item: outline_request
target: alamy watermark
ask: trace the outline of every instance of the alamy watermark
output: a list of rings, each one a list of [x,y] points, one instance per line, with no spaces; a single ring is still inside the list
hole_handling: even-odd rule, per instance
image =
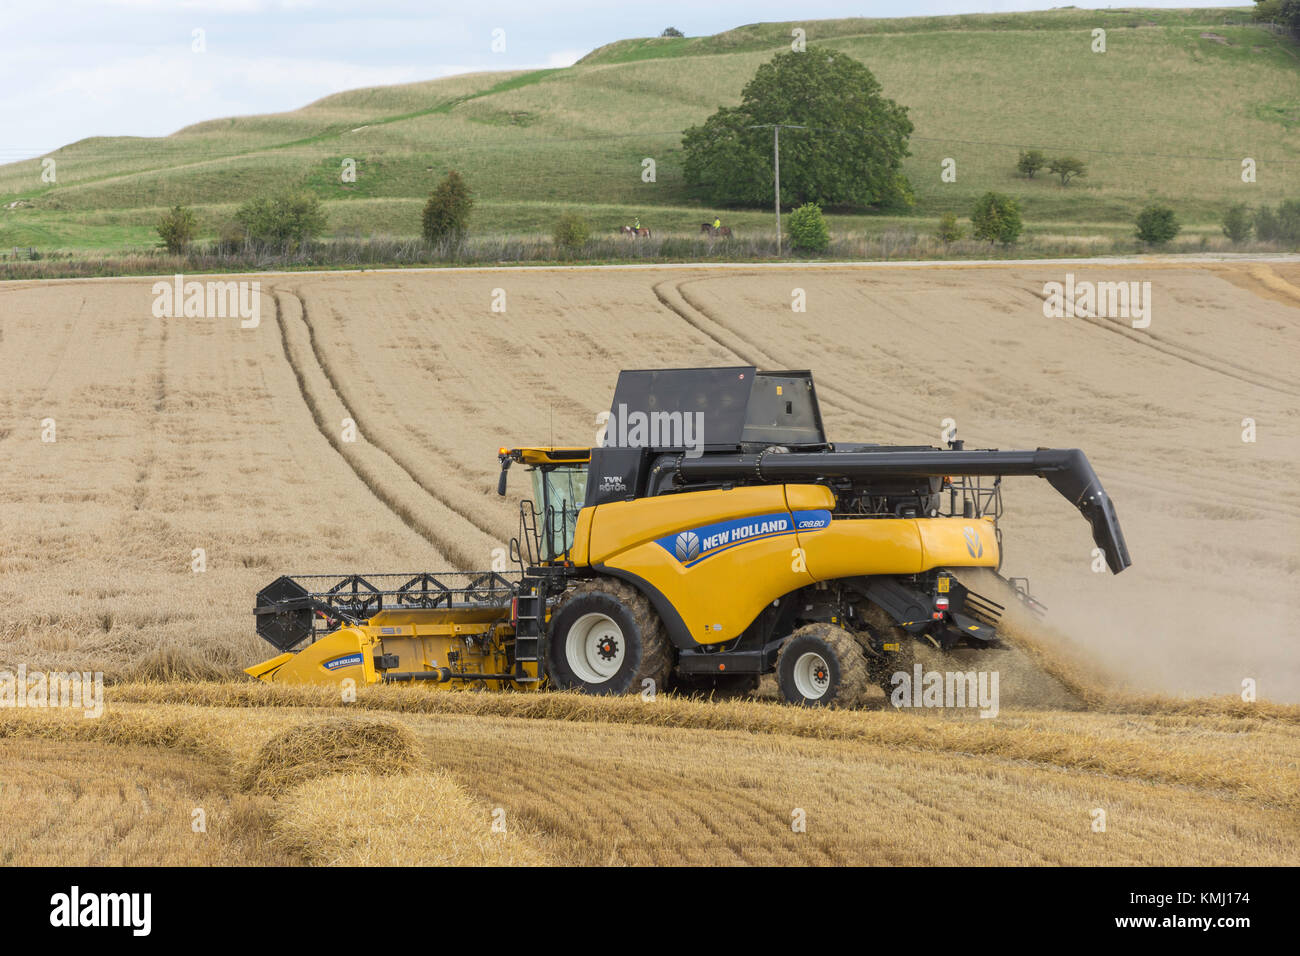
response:
[[[980,708],[980,718],[995,718],[999,712],[999,671],[944,672],[924,670],[921,664],[916,663],[911,674],[905,671],[895,672],[890,679],[894,689],[890,695],[890,703],[897,708]]]
[[[64,928],[89,927],[115,927],[130,928],[135,937],[149,936],[151,929],[151,910],[152,896],[150,892],[112,893],[83,892],[79,886],[73,885],[67,893],[56,893],[50,897],[51,912],[49,918],[50,926]]]
[[[0,671],[0,708],[81,708],[86,718],[97,718],[103,714],[103,672],[28,672],[25,664],[19,666],[16,674],[7,670]]]
[[[1076,281],[1074,273],[1066,273],[1065,282],[1050,281],[1043,285],[1043,316],[1049,318],[1098,317],[1133,319],[1132,328],[1147,328],[1151,322],[1151,282],[1104,282]]]
[[[602,426],[597,436],[599,446],[622,448],[683,448],[687,458],[695,459],[702,455],[704,448],[704,413],[699,411],[691,412],[646,412],[638,410],[629,411],[626,404],[620,403],[614,410],[597,415],[597,422]]]
[[[240,328],[251,329],[259,326],[261,315],[260,281],[209,280],[204,282],[186,281],[184,275],[176,274],[170,283],[164,280],[154,283],[151,290],[154,297],[151,314],[159,318],[241,318]]]

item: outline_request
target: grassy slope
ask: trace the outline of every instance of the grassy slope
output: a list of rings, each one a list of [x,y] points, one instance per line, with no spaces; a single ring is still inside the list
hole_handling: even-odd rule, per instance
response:
[[[0,207],[21,198],[33,205],[0,212],[0,246],[107,248],[154,244],[153,223],[162,207],[179,202],[199,206],[204,230],[211,235],[243,199],[279,186],[303,183],[328,201],[334,233],[410,235],[417,232],[419,205],[439,176],[454,166],[467,174],[478,195],[477,232],[546,232],[562,206],[581,208],[604,230],[639,214],[660,230],[689,230],[706,211],[690,201],[681,178],[680,131],[733,101],[756,67],[787,45],[791,24],[754,24],[711,37],[623,41],[599,49],[570,69],[474,75],[337,94],[292,113],[209,121],[157,139],[127,137],[87,139],[56,151],[58,185],[41,184],[39,159],[0,167]],[[1300,155],[1300,119],[1295,96],[1300,60],[1278,37],[1250,24],[1248,10],[1062,11],[1025,14],[806,22],[808,37],[858,56],[877,74],[887,94],[909,107],[916,129],[907,169],[919,201],[914,215],[928,221],[945,211],[966,212],[973,196],[993,188],[1020,195],[1030,225],[1042,230],[1093,234],[1125,231],[1137,207],[1154,196],[1173,201],[1188,222],[1211,224],[1230,201],[1277,202],[1300,167],[1268,164]],[[1013,176],[1018,143],[1068,150],[1090,161],[1089,176],[1070,188]],[[1262,159],[1257,185],[1240,183],[1240,156]],[[740,229],[770,226],[766,211],[728,215]],[[878,230],[897,221],[848,216],[838,228]],[[357,160],[358,182],[344,185],[337,174],[345,157]],[[1107,28],[1108,53],[1090,53],[1091,29]],[[658,182],[640,182],[641,158],[658,161]],[[940,183],[940,160],[957,160],[957,183]],[[1190,154],[1223,160],[1162,158]]]

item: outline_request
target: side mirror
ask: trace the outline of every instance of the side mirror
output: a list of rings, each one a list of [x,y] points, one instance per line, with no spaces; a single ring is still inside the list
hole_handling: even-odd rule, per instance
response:
[[[501,460],[502,465],[497,488],[497,492],[499,496],[506,496],[508,472],[511,464],[511,458],[503,456]]]

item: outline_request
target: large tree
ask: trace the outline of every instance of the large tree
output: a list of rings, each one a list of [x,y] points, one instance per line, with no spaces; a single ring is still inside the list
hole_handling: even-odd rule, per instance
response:
[[[883,96],[880,84],[866,66],[843,52],[811,46],[804,51],[779,54],[760,68],[743,90],[739,107],[722,107],[701,125],[688,129],[683,137],[685,182],[704,200],[719,206],[759,206],[773,202],[773,129],[753,128],[785,123],[809,128],[780,130],[781,204],[786,207],[814,203],[824,206],[910,206],[912,189],[901,172],[901,160],[908,154],[907,140],[913,129],[906,108]]]
[[[1300,39],[1300,0],[1255,0],[1257,5],[1254,12],[1254,18],[1263,21],[1276,23],[1286,28],[1295,39]]]

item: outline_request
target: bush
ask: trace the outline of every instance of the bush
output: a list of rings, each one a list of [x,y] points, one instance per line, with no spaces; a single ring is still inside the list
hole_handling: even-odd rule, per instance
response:
[[[308,193],[287,193],[272,197],[261,197],[250,200],[239,207],[234,220],[242,226],[248,238],[259,243],[290,244],[304,244],[318,237],[326,228],[327,220],[318,198]]]
[[[800,251],[817,252],[823,251],[828,247],[830,238],[828,227],[819,205],[815,203],[807,203],[794,210],[788,217],[788,234],[791,247]]]
[[[437,186],[424,207],[422,218],[422,232],[425,239],[431,242],[449,241],[458,244],[464,240],[468,230],[468,222],[473,203],[472,195],[467,184],[457,171],[451,170]]]
[[[197,231],[197,218],[192,210],[177,204],[159,220],[156,229],[168,252],[174,254],[179,254],[185,251]]]
[[[584,218],[574,213],[564,213],[557,222],[553,231],[553,241],[557,246],[570,252],[578,251],[587,243],[590,233],[590,226]]]
[[[1300,244],[1300,200],[1289,200],[1281,203],[1277,209],[1278,238],[1283,242],[1289,245],[1295,245]]]
[[[956,215],[952,213],[945,213],[941,218],[934,237],[945,245],[963,238],[965,231],[958,223]]]
[[[1254,218],[1254,226],[1256,237],[1262,241],[1272,241],[1278,239],[1278,226],[1277,219],[1272,209],[1267,206],[1261,206],[1256,212]]]
[[[1137,229],[1136,236],[1140,241],[1154,245],[1162,245],[1172,240],[1178,233],[1181,227],[1172,209],[1161,204],[1151,204],[1144,208],[1139,214],[1136,220]]]
[[[684,34],[676,28],[670,26],[659,35],[664,38],[679,38],[684,37]]]
[[[1027,178],[1034,178],[1035,174],[1047,164],[1047,159],[1041,151],[1033,150],[1020,152],[1016,170]]]
[[[1252,224],[1248,208],[1245,204],[1237,204],[1227,210],[1222,221],[1222,232],[1232,243],[1237,244],[1246,240],[1250,237],[1252,230]]]
[[[1263,205],[1255,212],[1254,225],[1257,238],[1263,241],[1276,241],[1289,245],[1300,245],[1300,200],[1289,200],[1280,204],[1275,210]]]
[[[1067,186],[1070,180],[1077,177],[1086,176],[1086,163],[1074,157],[1060,157],[1051,161],[1048,166],[1048,171],[1059,177],[1062,186]]]
[[[971,216],[974,238],[1010,245],[1018,240],[1023,227],[1017,201],[1011,197],[993,192],[986,192],[976,203]]]

